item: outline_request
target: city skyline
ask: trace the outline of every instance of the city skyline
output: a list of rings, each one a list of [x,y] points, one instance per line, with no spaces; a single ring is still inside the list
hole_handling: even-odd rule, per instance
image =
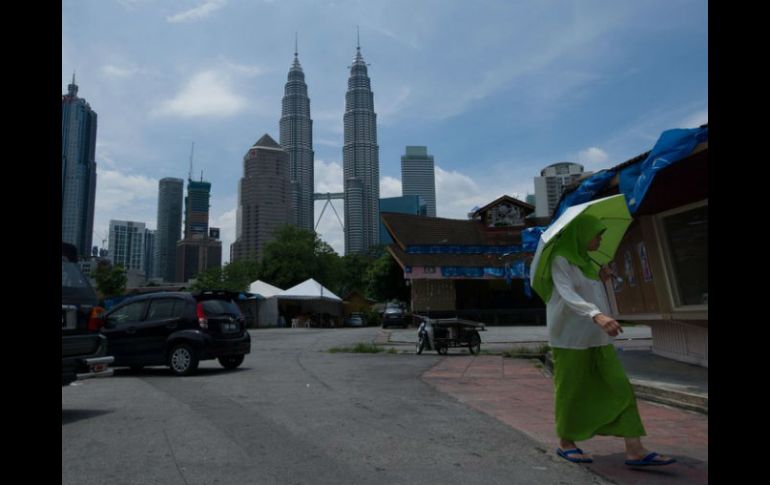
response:
[[[80,93],[100,115],[95,159],[98,169],[94,241],[105,239],[109,219],[154,221],[158,180],[167,177],[185,178],[190,141],[196,142],[196,163],[212,183],[211,226],[220,227],[225,248],[234,240],[237,184],[243,149],[265,132],[277,137],[287,59],[291,59],[295,31],[313,103],[314,192],[342,192],[344,86],[357,24],[375,88],[380,154],[380,197],[400,196],[400,158],[406,145],[428,146],[436,160],[437,217],[464,218],[469,210],[505,194],[521,198],[534,192],[533,180],[544,167],[563,160],[583,164],[588,172],[612,166],[650,149],[663,129],[695,127],[708,121],[708,7],[704,1],[630,3],[566,2],[558,5],[540,2],[485,2],[475,7],[464,2],[423,3],[342,1],[322,5],[315,2],[160,2],[152,1],[86,2],[65,0],[62,5],[62,92],[76,70]],[[318,227],[319,235],[342,254],[342,230],[329,210]],[[258,32],[248,26],[257,18],[266,20]],[[462,28],[470,23],[484,25],[483,30]],[[316,218],[324,202],[315,202]]]

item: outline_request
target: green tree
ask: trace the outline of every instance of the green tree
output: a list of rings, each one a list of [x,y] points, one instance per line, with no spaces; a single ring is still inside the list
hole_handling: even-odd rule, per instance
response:
[[[224,267],[214,267],[198,274],[195,282],[191,287],[192,291],[215,290],[219,289],[237,292],[247,291],[251,282],[259,278],[259,264],[254,260],[240,260],[225,264]]]
[[[111,298],[123,294],[125,290],[127,282],[127,276],[125,268],[121,265],[112,266],[107,263],[100,263],[94,271],[94,279],[96,283],[97,290],[103,299]]]
[[[340,258],[340,280],[338,288],[334,290],[340,297],[344,297],[354,291],[358,291],[363,295],[367,295],[367,282],[366,275],[370,267],[376,259],[367,255],[351,254]]]
[[[266,245],[260,267],[260,275],[266,282],[282,288],[289,288],[306,280],[312,278],[330,289],[337,288],[341,279],[341,265],[340,258],[328,244],[323,241],[312,231],[305,230],[289,225],[285,225],[276,232],[274,240]]]
[[[411,294],[410,289],[406,284],[401,267],[389,253],[384,253],[370,265],[365,277],[367,290],[367,297],[380,302],[395,299],[406,302],[410,301]]]

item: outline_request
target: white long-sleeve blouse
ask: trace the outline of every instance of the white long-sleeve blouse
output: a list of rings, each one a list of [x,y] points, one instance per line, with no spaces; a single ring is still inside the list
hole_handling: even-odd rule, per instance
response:
[[[612,342],[613,338],[608,335],[591,319],[599,313],[610,315],[610,307],[603,282],[586,278],[580,269],[561,256],[555,256],[552,262],[553,293],[546,306],[546,317],[551,347],[559,348],[580,349],[603,346]]]

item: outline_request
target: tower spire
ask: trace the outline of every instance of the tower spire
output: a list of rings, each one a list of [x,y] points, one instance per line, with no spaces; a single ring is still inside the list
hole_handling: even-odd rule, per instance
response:
[[[72,82],[68,87],[68,92],[69,96],[75,97],[77,95],[78,89],[76,82],[75,71],[73,70]]]
[[[299,56],[298,55],[298,34],[299,33],[295,32],[295,57]]]
[[[360,29],[358,25],[357,26],[357,50],[360,51]]]
[[[194,142],[192,142],[190,158],[190,168],[188,176],[188,180],[192,181],[193,165],[193,164]]]

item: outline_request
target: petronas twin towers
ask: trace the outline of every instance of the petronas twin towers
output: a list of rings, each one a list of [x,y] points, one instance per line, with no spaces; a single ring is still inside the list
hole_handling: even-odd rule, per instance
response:
[[[379,148],[377,144],[376,117],[367,66],[363,59],[359,45],[351,68],[346,97],[346,109],[344,117],[343,169],[344,177],[345,254],[365,253],[379,241]],[[294,224],[302,229],[314,230],[314,154],[312,144],[312,120],[310,116],[310,102],[303,72],[295,48],[295,60],[289,72],[282,104],[282,116],[280,122],[280,144],[289,155],[294,213]]]

